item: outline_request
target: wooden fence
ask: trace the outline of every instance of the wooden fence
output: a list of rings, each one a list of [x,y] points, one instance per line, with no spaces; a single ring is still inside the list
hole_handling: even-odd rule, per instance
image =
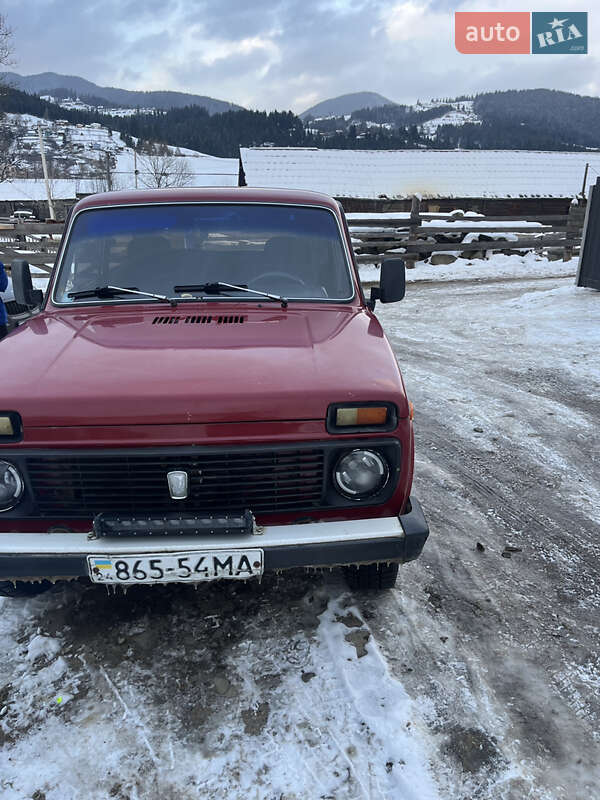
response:
[[[526,250],[544,250],[561,253],[564,260],[568,260],[580,246],[586,206],[582,203],[570,205],[569,214],[526,216],[515,219],[503,216],[420,213],[418,198],[414,198],[410,213],[368,215],[364,214],[347,214],[348,222],[358,263],[378,263],[385,257],[402,257],[409,268],[414,266],[416,261],[425,259],[436,253],[484,257],[490,250],[511,253]]]
[[[407,267],[414,267],[416,261],[427,258],[437,253],[483,257],[490,251],[512,253],[527,250],[549,251],[568,260],[580,246],[585,214],[585,204],[572,205],[568,214],[527,216],[514,219],[503,216],[478,216],[451,214],[420,213],[418,199],[414,198],[411,213],[385,214],[347,214],[348,222],[358,263],[379,263],[385,257],[399,256],[405,260]],[[50,272],[55,259],[63,229],[63,224],[34,223],[0,224],[0,259],[8,268],[14,259],[24,259],[44,272]]]
[[[9,269],[12,261],[18,259],[24,259],[44,272],[50,273],[58,248],[63,228],[63,224],[31,223],[18,223],[14,225],[4,224],[0,225],[0,259]]]

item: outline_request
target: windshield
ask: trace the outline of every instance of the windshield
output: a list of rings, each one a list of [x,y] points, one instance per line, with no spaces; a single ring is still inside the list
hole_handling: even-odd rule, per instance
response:
[[[72,297],[72,293],[108,286],[126,287],[182,299],[203,293],[190,287],[221,282],[284,296],[289,299],[307,299],[325,301],[351,300],[354,291],[336,217],[328,209],[294,206],[237,204],[227,205],[190,204],[121,207],[88,210],[76,217],[63,258],[54,294],[57,303],[106,302]],[[258,297],[223,287],[214,299],[230,296],[256,302]],[[115,296],[110,302],[149,302],[143,298],[124,295]]]

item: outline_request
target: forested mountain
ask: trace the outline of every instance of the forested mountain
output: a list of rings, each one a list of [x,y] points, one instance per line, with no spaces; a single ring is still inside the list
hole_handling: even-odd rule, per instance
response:
[[[339,116],[350,114],[355,110],[367,107],[378,107],[384,105],[394,105],[392,101],[375,92],[359,92],[343,95],[320,102],[300,114],[300,118],[304,120],[310,118],[334,115]]]
[[[438,128],[437,135],[439,145],[447,147],[513,149],[548,149],[552,150],[600,148],[600,98],[588,97],[555,90],[535,89],[536,90],[507,91],[482,94],[474,98],[473,108],[482,121],[482,125],[467,125],[457,128],[450,126]]]
[[[600,99],[544,89],[488,93],[469,98],[448,99],[409,106],[391,104],[354,110],[351,114],[304,122],[291,112],[260,112],[241,109],[210,114],[206,108],[195,105],[122,117],[111,117],[93,111],[71,109],[43,101],[38,96],[7,88],[0,95],[0,111],[20,113],[84,124],[95,122],[122,133],[131,145],[139,138],[139,147],[149,141],[183,147],[217,156],[238,157],[240,146],[313,146],[325,148],[359,149],[427,148],[576,150],[600,148]]]
[[[108,116],[91,111],[68,109],[18,90],[4,88],[0,94],[0,112],[27,114],[52,120],[64,119],[72,123],[85,125],[96,122],[110,129],[121,132],[128,142],[133,143],[131,137],[138,139],[140,148],[149,141],[183,147],[217,156],[239,157],[239,146],[253,146],[267,143],[278,146],[298,146],[308,143],[301,120],[291,112],[264,112],[241,110],[210,114],[204,107],[195,106],[123,117]]]
[[[502,91],[414,106],[388,105],[354,111],[349,118],[339,116],[306,123],[311,130],[318,131],[325,140],[320,147],[425,147],[430,148],[576,150],[600,148],[600,99],[555,90],[535,89]]]
[[[206,108],[209,113],[215,113],[242,108],[234,104],[205,96],[173,91],[140,91],[128,90],[112,87],[103,87],[80,77],[47,72],[34,75],[22,76],[13,72],[0,74],[0,80],[16,89],[38,95],[53,94],[58,90],[74,92],[80,97],[84,95],[99,98],[106,104],[131,107],[153,108],[165,110],[171,108],[197,105]]]
[[[306,136],[301,120],[291,112],[264,112],[241,110],[210,115],[203,107],[192,106],[173,110],[167,112],[133,116],[111,121],[112,125],[126,135],[152,141],[168,143],[217,156],[239,157],[239,147],[266,144],[281,146],[300,146],[306,143]]]
[[[452,105],[442,104],[426,109],[412,106],[392,104],[375,107],[366,107],[353,112],[351,116],[352,122],[364,122],[371,121],[380,124],[388,123],[397,127],[420,123],[441,116],[452,109]]]

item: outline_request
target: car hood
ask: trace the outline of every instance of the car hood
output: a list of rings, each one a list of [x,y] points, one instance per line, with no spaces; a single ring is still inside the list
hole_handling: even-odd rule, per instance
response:
[[[229,308],[219,305],[218,313],[181,304],[175,309],[90,308],[42,314],[28,321],[0,343],[3,409],[20,412],[26,427],[139,424],[240,422],[323,419],[331,402],[387,400],[398,403],[400,417],[409,414],[401,377],[393,353],[375,316],[355,306],[311,306],[280,308]]]

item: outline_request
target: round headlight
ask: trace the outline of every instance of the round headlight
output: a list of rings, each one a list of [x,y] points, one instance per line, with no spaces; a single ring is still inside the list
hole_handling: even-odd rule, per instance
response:
[[[13,507],[17,504],[23,493],[24,485],[21,475],[15,466],[5,461],[0,461],[0,511],[4,511]]]
[[[338,461],[334,471],[334,478],[339,491],[345,495],[358,500],[376,494],[386,485],[389,475],[389,468],[383,457],[376,452],[371,450],[356,449],[343,455]]]

